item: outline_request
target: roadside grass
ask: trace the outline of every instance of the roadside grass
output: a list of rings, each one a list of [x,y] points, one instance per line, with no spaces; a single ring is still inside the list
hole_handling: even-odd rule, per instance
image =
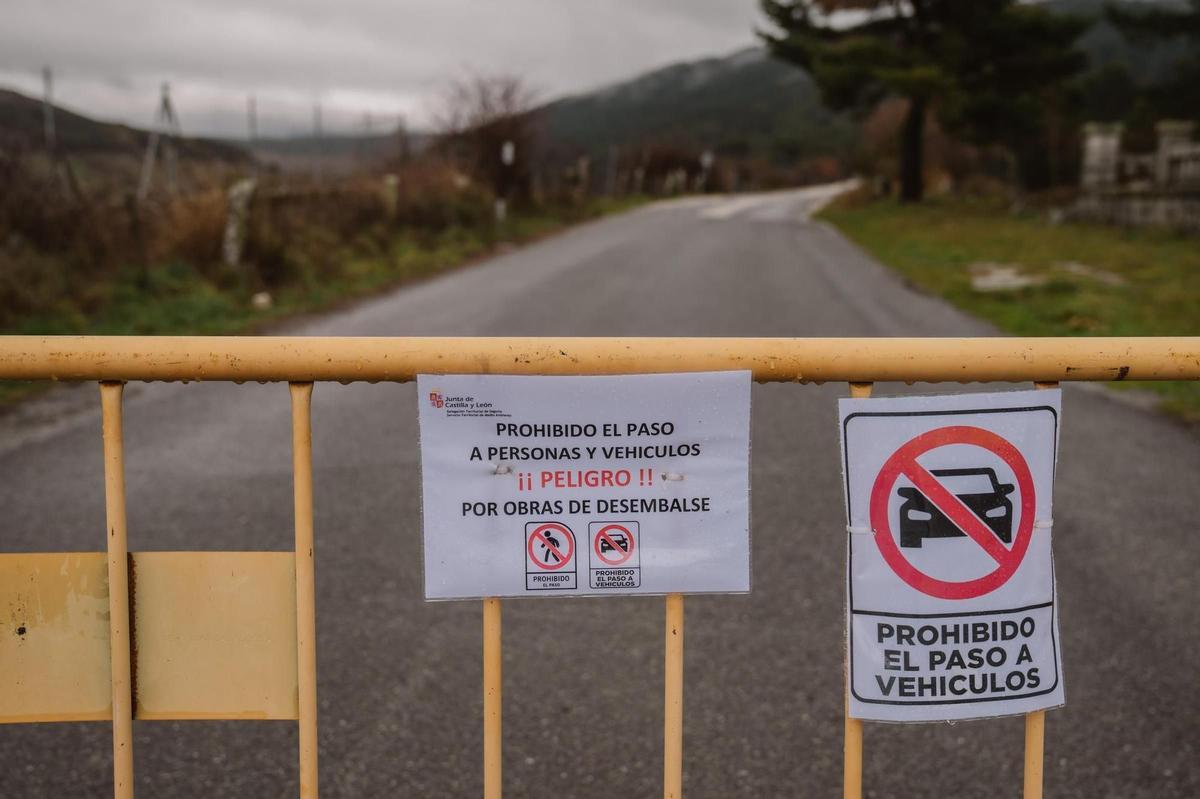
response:
[[[216,280],[207,271],[180,259],[147,269],[126,267],[97,289],[103,298],[88,310],[66,300],[43,312],[26,317],[0,333],[22,335],[208,335],[254,333],[290,317],[320,311],[446,271],[515,244],[528,243],[574,224],[636,207],[646,198],[631,197],[616,199],[600,198],[575,207],[512,214],[500,228],[452,226],[438,232],[370,229],[318,256],[296,255],[292,279],[272,290],[270,308],[255,309],[250,298],[261,287],[233,279]],[[0,381],[0,408],[49,386],[44,382]]]
[[[1200,239],[1163,231],[1121,229],[1079,224],[1053,224],[1034,214],[1012,214],[999,200],[935,198],[914,206],[850,195],[831,205],[819,215],[920,289],[939,296],[1015,335],[1031,336],[1200,336]],[[1150,389],[1160,395],[1163,408],[1191,422],[1200,422],[1200,383],[1193,381],[1161,382],[1110,383],[1113,387]],[[1041,283],[1008,290],[983,292],[972,288],[970,265],[984,263],[1010,264]]]

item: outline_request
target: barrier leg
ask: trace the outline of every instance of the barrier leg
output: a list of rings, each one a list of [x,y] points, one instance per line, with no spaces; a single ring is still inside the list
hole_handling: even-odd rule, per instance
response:
[[[1044,779],[1044,751],[1045,711],[1036,711],[1025,715],[1025,745],[1023,799],[1042,799]],[[1035,382],[1035,389],[1050,389],[1058,387],[1059,382]]]
[[[488,598],[484,600],[483,615],[484,744],[484,799],[500,799],[502,792],[502,625],[501,602],[498,598]]]
[[[682,793],[683,717],[683,654],[684,616],[683,595],[671,594],[666,597],[666,610],[664,736],[664,799],[681,799]]]
[[[863,780],[862,776],[863,764],[863,721],[850,717],[849,710],[849,674],[847,666],[845,673],[846,690],[844,708],[843,794],[844,799],[861,799]],[[873,383],[849,383],[850,394],[852,398],[869,398],[873,389]]]
[[[862,795],[863,731],[863,722],[859,719],[851,718],[849,714],[849,700],[847,694],[845,707],[844,732],[844,764],[843,791],[844,799],[861,799]]]
[[[1045,711],[1035,711],[1025,715],[1025,750],[1023,799],[1043,799],[1044,738]]]
[[[292,413],[295,545],[295,586],[297,609],[297,656],[299,728],[300,799],[316,799],[319,791],[318,772],[315,596],[311,408],[312,382],[290,383]]]
[[[122,410],[123,382],[101,382],[100,387],[101,396],[107,531],[107,563],[109,596],[114,795],[115,799],[133,799],[133,783],[132,697],[127,535],[124,476]]]

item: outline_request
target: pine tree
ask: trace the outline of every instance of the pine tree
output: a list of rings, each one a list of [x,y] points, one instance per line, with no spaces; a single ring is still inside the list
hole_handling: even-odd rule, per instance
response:
[[[1156,111],[1176,118],[1200,120],[1200,0],[1190,0],[1189,5],[1176,7],[1153,6],[1139,7],[1131,4],[1111,5],[1106,9],[1108,17],[1120,31],[1134,41],[1181,41],[1187,43],[1187,54],[1174,67],[1169,78],[1158,85],[1151,87],[1149,93]]]
[[[1045,138],[1049,116],[1062,101],[1062,85],[1086,66],[1086,58],[1072,46],[1086,24],[1079,19],[1053,15],[1038,7],[1004,0],[761,0],[763,10],[775,30],[759,33],[775,56],[808,70],[822,90],[826,102],[834,109],[868,109],[886,96],[901,96],[909,102],[900,142],[901,200],[915,202],[923,198],[923,139],[927,115],[934,112],[945,129],[974,144],[1006,144],[1016,155],[1026,181],[1037,182],[1039,159],[1045,159],[1045,147],[1030,146]]]

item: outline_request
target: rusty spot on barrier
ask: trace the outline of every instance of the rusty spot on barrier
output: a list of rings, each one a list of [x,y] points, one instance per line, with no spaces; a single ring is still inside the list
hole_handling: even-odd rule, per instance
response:
[[[27,631],[26,625],[22,624],[16,628],[16,636],[23,638]]]
[[[1096,380],[1106,379],[1101,377],[1088,377],[1087,375],[1099,372],[1109,375],[1108,379],[1118,381],[1125,380],[1132,368],[1127,365],[1109,367],[1105,366],[1087,367],[1065,366],[1065,374],[1069,377],[1081,373],[1085,374],[1083,379]]]
[[[132,553],[127,553],[128,581],[128,620],[130,655],[130,676],[131,716],[136,717],[138,712],[139,698],[138,667],[138,643],[136,625],[137,577],[136,566]]]

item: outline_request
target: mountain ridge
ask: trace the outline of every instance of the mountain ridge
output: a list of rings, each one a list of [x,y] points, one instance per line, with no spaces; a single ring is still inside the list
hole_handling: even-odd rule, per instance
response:
[[[540,108],[547,139],[561,149],[599,156],[611,146],[662,144],[694,149],[710,149],[722,154],[784,160],[795,156],[798,150],[827,154],[839,151],[852,126],[823,107],[816,86],[805,72],[772,59],[761,46],[752,45],[724,55],[670,64],[630,78],[554,100]]]

